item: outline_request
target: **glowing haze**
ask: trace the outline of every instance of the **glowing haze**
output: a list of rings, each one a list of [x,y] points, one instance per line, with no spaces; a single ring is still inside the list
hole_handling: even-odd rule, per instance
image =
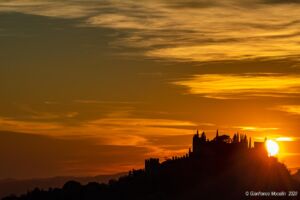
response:
[[[0,156],[0,178],[24,178],[66,175],[92,175],[113,173],[142,167],[144,158],[152,156],[164,158],[185,153],[191,144],[191,137],[196,129],[205,130],[209,138],[213,138],[217,128],[222,133],[232,135],[236,132],[247,133],[255,141],[263,141],[265,137],[277,142],[280,148],[278,158],[291,169],[300,168],[300,129],[299,125],[300,115],[300,31],[300,2],[283,0],[226,0],[222,1],[190,0],[148,0],[143,1],[123,0],[65,0],[2,0],[0,4]]]

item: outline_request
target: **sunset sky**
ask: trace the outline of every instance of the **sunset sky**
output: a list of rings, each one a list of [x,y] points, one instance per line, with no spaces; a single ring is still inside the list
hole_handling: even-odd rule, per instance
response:
[[[265,137],[279,141],[280,148],[279,159],[292,170],[300,166],[300,0],[142,0],[0,0],[0,178],[30,178],[69,175],[84,176],[115,173],[143,167],[144,159],[150,157],[158,157],[162,160],[173,155],[184,155],[188,150],[195,130],[205,131],[210,139],[214,137],[217,128],[222,134],[246,133],[255,141],[263,141]]]

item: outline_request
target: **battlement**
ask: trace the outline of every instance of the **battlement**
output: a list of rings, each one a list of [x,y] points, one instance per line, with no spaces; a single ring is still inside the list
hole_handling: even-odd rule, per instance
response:
[[[145,170],[146,174],[154,174],[159,171],[161,165],[168,163],[177,163],[186,160],[204,160],[212,158],[215,159],[225,159],[234,155],[241,156],[242,158],[251,157],[256,157],[260,159],[267,157],[267,153],[264,142],[254,142],[254,147],[252,147],[251,136],[248,141],[247,135],[238,133],[234,134],[232,138],[228,135],[220,135],[217,129],[216,137],[211,140],[207,139],[205,132],[200,135],[198,131],[196,133],[193,137],[192,142],[192,149],[189,149],[188,153],[182,156],[175,156],[171,158],[173,159],[168,159],[162,163],[160,163],[158,158],[152,158],[145,160]]]
[[[227,135],[219,135],[219,133],[217,129],[216,136],[213,140],[207,140],[205,132],[202,132],[201,137],[199,134],[198,129],[196,133],[193,137],[192,155],[196,156],[217,153],[223,153],[221,154],[231,153],[237,151],[241,151],[246,150],[251,148],[251,137],[249,141],[248,140],[247,136],[242,134],[243,135],[237,134],[239,133],[234,134],[233,138],[229,138],[231,137]]]

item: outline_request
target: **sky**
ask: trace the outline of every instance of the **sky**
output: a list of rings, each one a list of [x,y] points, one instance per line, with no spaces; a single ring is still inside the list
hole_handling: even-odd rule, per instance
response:
[[[159,157],[161,161],[172,156],[185,154],[191,146],[192,136],[197,129],[204,131],[211,140],[217,129],[223,134],[245,133],[255,141],[263,141],[265,137],[279,141],[280,148],[278,158],[292,170],[300,167],[300,14],[300,0],[294,0],[150,0],[139,1],[126,0],[0,0],[0,178],[32,178],[68,175],[85,176],[116,173],[144,167],[144,158]]]

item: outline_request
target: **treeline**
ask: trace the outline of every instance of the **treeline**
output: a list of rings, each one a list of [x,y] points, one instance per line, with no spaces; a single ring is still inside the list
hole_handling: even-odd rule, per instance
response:
[[[293,179],[285,166],[273,158],[259,159],[237,155],[233,155],[226,158],[219,156],[198,159],[187,157],[175,160],[169,160],[161,164],[157,170],[148,172],[141,170],[136,170],[130,171],[128,175],[122,177],[117,180],[111,180],[108,184],[92,183],[84,185],[74,181],[69,181],[60,189],[50,189],[46,191],[42,190],[36,189],[18,197],[12,196],[4,198],[3,200],[99,200],[103,199],[112,200],[178,200],[189,199],[193,200],[206,199],[248,199],[245,195],[245,191],[288,191],[293,190],[300,191],[300,187],[299,183]],[[289,199],[287,198],[277,197],[280,199]]]

